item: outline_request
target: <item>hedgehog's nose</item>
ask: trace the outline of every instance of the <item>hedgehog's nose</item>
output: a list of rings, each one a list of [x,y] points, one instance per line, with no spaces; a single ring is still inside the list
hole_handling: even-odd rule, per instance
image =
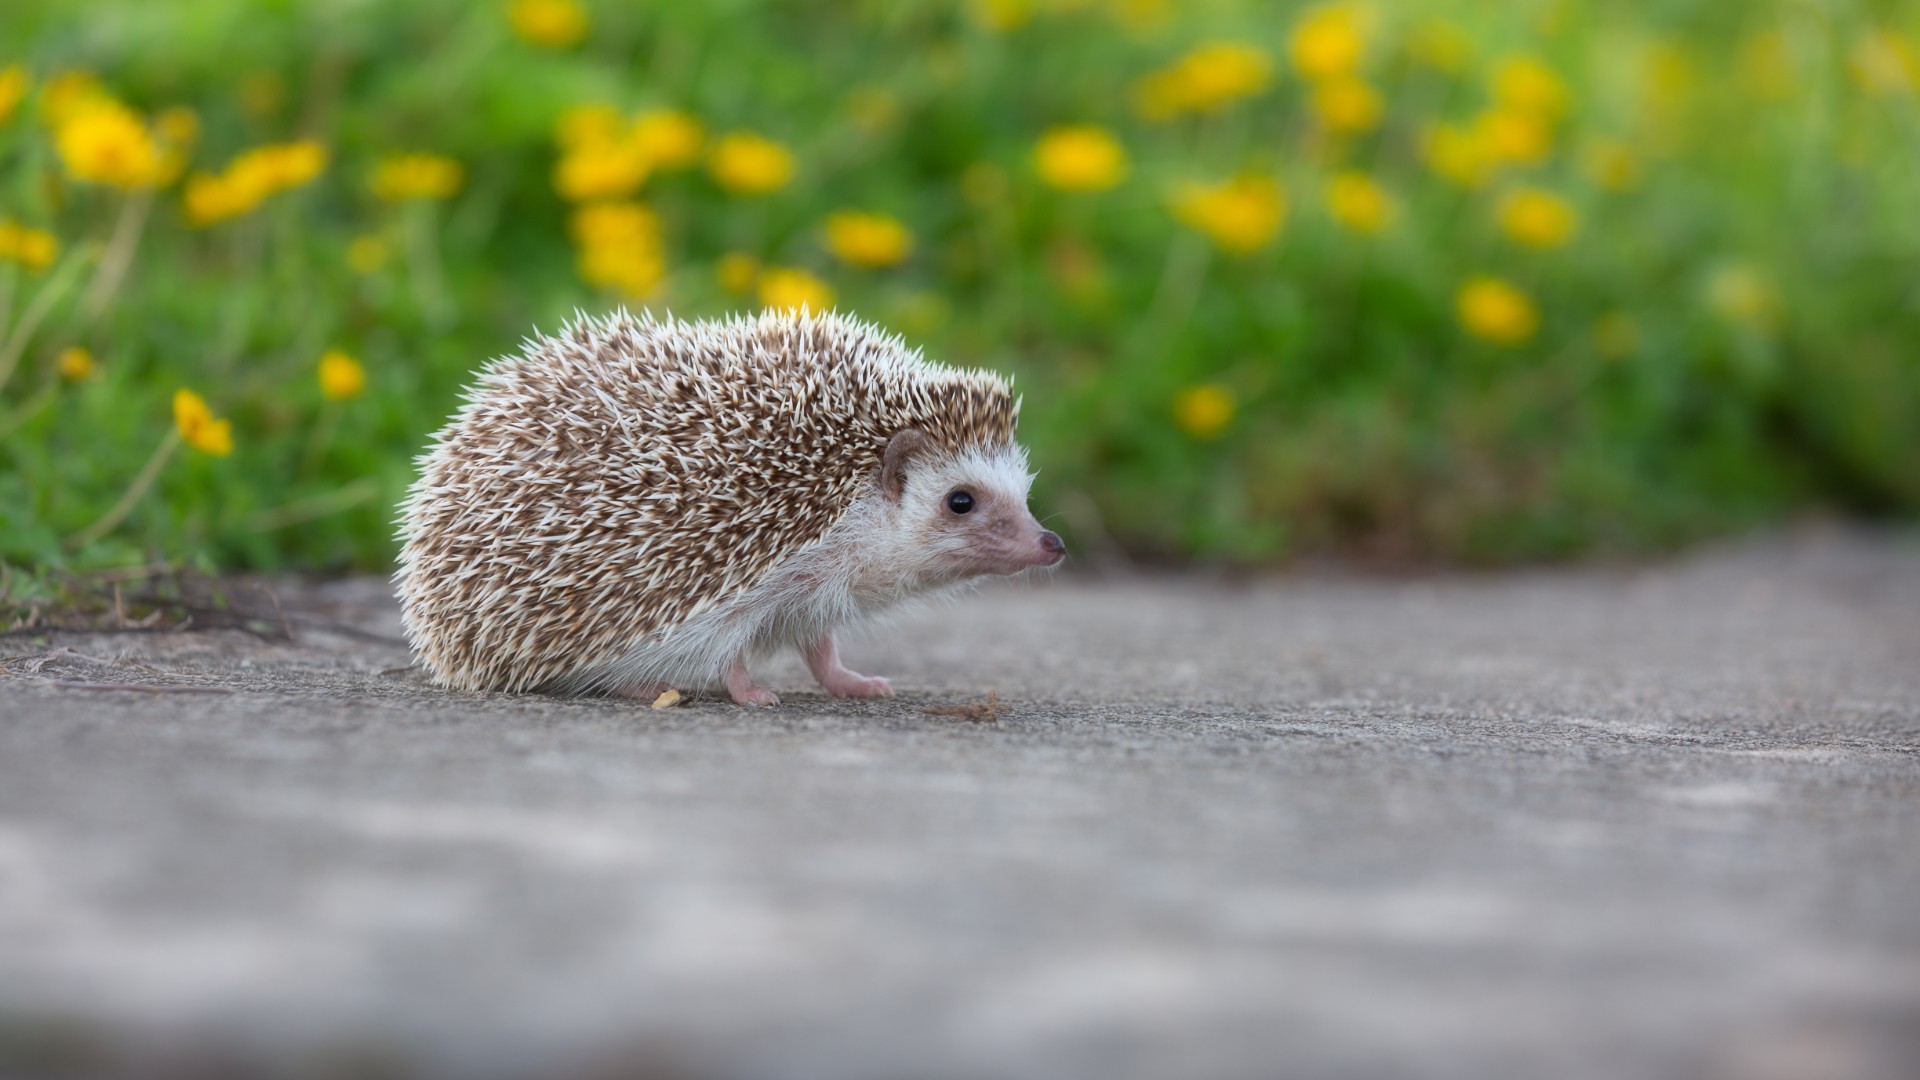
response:
[[[1063,557],[1066,551],[1066,547],[1061,537],[1057,534],[1049,530],[1042,530],[1039,539],[1040,546],[1043,551],[1054,557],[1053,562]]]

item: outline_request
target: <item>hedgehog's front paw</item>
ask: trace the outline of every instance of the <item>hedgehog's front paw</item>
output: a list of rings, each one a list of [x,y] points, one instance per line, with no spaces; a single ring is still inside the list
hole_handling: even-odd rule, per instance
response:
[[[835,697],[842,698],[850,697],[863,698],[893,696],[894,692],[887,678],[863,676],[843,669],[840,674],[829,681],[822,681],[823,688]]]
[[[753,707],[769,707],[778,705],[780,700],[774,692],[763,687],[749,685],[742,688],[729,688],[730,697],[737,705]]]

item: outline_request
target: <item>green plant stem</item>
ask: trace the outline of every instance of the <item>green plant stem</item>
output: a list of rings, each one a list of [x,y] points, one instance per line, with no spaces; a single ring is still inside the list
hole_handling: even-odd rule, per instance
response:
[[[69,538],[67,545],[70,550],[77,550],[90,545],[105,536],[121,523],[152,486],[164,466],[182,442],[178,429],[169,431],[127,490],[108,512],[92,524]]]
[[[71,284],[78,267],[85,261],[85,252],[77,247],[62,262],[30,303],[0,350],[0,389],[5,386],[32,336],[46,316]]]
[[[84,310],[89,318],[98,316],[109,304],[126,276],[138,247],[155,197],[153,188],[144,188],[129,194],[124,201],[106,249],[85,297]]]
[[[447,297],[447,291],[438,248],[437,218],[434,206],[425,200],[415,200],[406,209],[407,220],[408,262],[417,297],[429,324],[437,329],[443,329],[452,322],[452,309]]]

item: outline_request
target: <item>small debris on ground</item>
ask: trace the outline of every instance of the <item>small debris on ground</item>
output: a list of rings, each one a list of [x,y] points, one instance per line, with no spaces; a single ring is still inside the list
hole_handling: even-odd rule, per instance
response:
[[[923,714],[956,717],[976,722],[994,722],[999,719],[1000,711],[997,702],[997,689],[988,692],[985,702],[932,706],[923,709]]]
[[[652,703],[652,709],[665,709],[673,707],[681,701],[682,696],[678,690],[670,688],[656,698]]]

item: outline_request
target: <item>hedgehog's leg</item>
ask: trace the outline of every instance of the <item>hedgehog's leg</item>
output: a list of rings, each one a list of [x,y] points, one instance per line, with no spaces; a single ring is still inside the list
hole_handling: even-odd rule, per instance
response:
[[[826,632],[802,651],[810,671],[822,687],[835,697],[869,697],[892,696],[894,691],[886,678],[863,676],[846,668],[840,662],[832,632]]]
[[[619,686],[608,691],[610,696],[652,702],[670,689],[669,684],[662,682],[644,682]]]
[[[779,704],[779,698],[770,690],[753,684],[747,671],[745,657],[743,653],[734,659],[724,678],[725,685],[733,701],[737,704],[745,706],[772,706]]]

